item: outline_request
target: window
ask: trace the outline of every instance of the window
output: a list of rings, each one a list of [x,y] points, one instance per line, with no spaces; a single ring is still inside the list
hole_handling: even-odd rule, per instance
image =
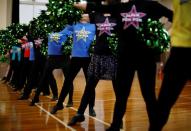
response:
[[[41,10],[46,10],[47,8],[45,4],[48,3],[48,0],[20,0],[20,22],[21,24],[25,23],[23,24],[28,24],[32,19],[38,17],[40,14]]]

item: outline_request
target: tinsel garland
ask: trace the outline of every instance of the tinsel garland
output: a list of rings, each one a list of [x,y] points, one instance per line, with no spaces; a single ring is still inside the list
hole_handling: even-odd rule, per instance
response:
[[[111,51],[114,56],[117,56],[118,42],[118,38],[116,34],[114,33],[111,34],[111,35],[107,37],[107,42],[108,40],[109,45],[108,45]]]
[[[68,55],[70,55],[71,54],[72,46],[73,39],[71,35],[70,37],[68,37],[67,41],[64,43],[62,43],[63,47],[62,50],[63,54]]]
[[[8,58],[3,55],[0,57],[0,62],[4,63],[5,62],[9,63],[8,62]]]
[[[160,22],[156,20],[152,20],[149,18],[146,23],[141,24],[137,31],[138,39],[139,39],[143,42],[144,42],[146,46],[152,49],[157,53],[162,53],[169,49],[170,47],[170,37],[168,33],[163,26],[164,25]]]
[[[2,58],[4,58],[4,55],[8,53],[6,52],[9,52],[13,45],[19,44],[18,43],[18,39],[19,39],[28,32],[28,26],[24,24],[17,24],[13,23],[4,30],[1,30],[0,33],[0,55],[2,55]],[[0,61],[4,61],[4,59],[2,59]]]
[[[45,6],[47,6],[47,10],[45,11],[46,10],[41,11],[41,14],[36,18],[29,22],[29,25],[25,26],[27,27],[27,31],[30,37],[35,40],[39,38],[43,39],[41,46],[41,51],[45,56],[47,53],[48,34],[52,32],[58,32],[64,28],[67,24],[72,24],[80,20],[81,16],[81,13],[83,13],[83,11],[75,8],[74,6],[73,8],[73,2],[74,4],[75,0],[49,0],[49,3]],[[25,28],[20,28],[20,27],[24,26],[20,24],[12,24],[11,26],[7,27],[7,29],[0,31],[0,55],[4,55],[12,46],[12,44],[18,43],[17,42],[18,37],[22,37],[26,33]],[[68,50],[71,47],[67,47]]]
[[[92,55],[94,51],[95,43],[96,45],[96,40],[94,40],[90,46],[89,51],[90,55]]]
[[[111,51],[114,56],[117,56],[118,42],[118,38],[116,34],[114,33],[113,32],[110,36],[106,36],[108,37],[106,38],[108,42],[108,45]],[[96,44],[96,40],[94,40],[90,46],[89,51],[90,55],[94,53],[94,48]]]

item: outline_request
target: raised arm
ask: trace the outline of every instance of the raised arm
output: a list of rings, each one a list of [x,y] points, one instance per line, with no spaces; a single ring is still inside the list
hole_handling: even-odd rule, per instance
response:
[[[75,7],[82,10],[86,10],[87,6],[87,2],[75,2],[74,4],[74,8]]]

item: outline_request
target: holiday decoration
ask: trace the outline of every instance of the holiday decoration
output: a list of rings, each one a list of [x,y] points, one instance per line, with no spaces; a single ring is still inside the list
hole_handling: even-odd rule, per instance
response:
[[[4,30],[1,30],[0,33],[0,55],[4,55],[11,49],[13,45],[18,44],[18,39],[22,38],[28,31],[28,26],[24,24],[17,24],[13,23]]]
[[[43,39],[41,46],[41,52],[46,56],[47,52],[48,35],[53,32],[58,32],[62,30],[66,25],[75,23],[76,22],[80,20],[82,11],[73,7],[74,0],[49,0],[49,3],[45,5],[47,6],[47,10],[42,10],[40,15],[36,18],[32,18],[34,19],[28,23],[30,24],[26,25],[16,24],[12,24],[5,29],[0,31],[0,56],[6,54],[6,52],[10,50],[12,46],[13,45],[19,43],[17,42],[23,35],[27,34],[31,39],[35,40],[39,38],[39,39]],[[68,47],[66,48],[65,46],[65,49],[69,49]]]
[[[68,37],[67,41],[64,43],[62,43],[63,47],[62,49],[63,53],[63,54],[68,55],[70,55],[71,54],[72,46],[73,39],[71,35],[70,37]]]
[[[169,49],[170,47],[170,38],[168,32],[164,29],[163,24],[158,21],[154,20],[148,19],[146,23],[141,24],[137,31],[138,36],[138,40],[139,39],[145,43],[145,45],[152,49],[157,53],[162,53]]]
[[[114,56],[117,56],[118,40],[118,38],[116,34],[112,33],[111,35],[107,37],[107,39],[109,43],[109,47],[111,51]]]

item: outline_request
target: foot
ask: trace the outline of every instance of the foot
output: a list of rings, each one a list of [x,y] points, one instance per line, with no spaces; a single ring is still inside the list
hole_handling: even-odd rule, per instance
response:
[[[19,91],[23,90],[22,89],[17,87],[12,87],[14,92]]]
[[[105,130],[108,131],[119,131],[121,130],[112,126],[111,126],[107,129]]]
[[[90,116],[95,117],[96,115],[96,113],[94,109],[93,108],[89,108],[89,114]]]
[[[78,122],[83,122],[85,119],[84,115],[78,114],[76,114],[71,120],[68,124],[69,126],[73,126],[74,125]]]
[[[58,96],[53,96],[51,99],[51,101],[55,101],[58,100]]]
[[[37,104],[39,101],[39,99],[33,99],[29,105],[30,106],[34,106],[36,102]]]
[[[4,77],[0,80],[2,81],[6,80],[6,77]]]
[[[30,97],[27,96],[22,95],[16,100],[26,100]]]
[[[5,84],[9,81],[5,80],[4,79],[3,84]]]
[[[73,102],[72,101],[68,101],[67,105],[65,106],[68,107],[73,107]]]
[[[162,131],[163,126],[162,128],[162,126],[150,125],[149,129],[147,130],[150,131]]]
[[[120,126],[120,129],[123,129],[123,120]]]
[[[51,94],[49,93],[43,93],[43,96],[49,96]]]
[[[55,105],[50,112],[51,114],[55,114],[58,110],[62,110],[64,108],[63,105],[58,105],[60,106],[56,105]]]

